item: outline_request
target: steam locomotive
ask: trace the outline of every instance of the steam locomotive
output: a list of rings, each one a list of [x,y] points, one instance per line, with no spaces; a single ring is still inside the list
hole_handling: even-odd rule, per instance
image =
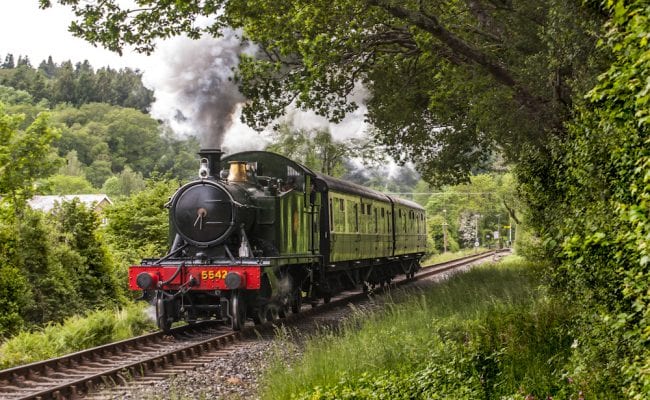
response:
[[[304,300],[315,306],[321,301],[327,303],[336,292],[358,288],[365,290],[388,283],[399,273],[411,278],[420,267],[420,260],[426,250],[426,222],[424,209],[415,203],[316,172],[281,155],[260,151],[243,152],[224,157],[220,149],[204,149],[199,152],[200,159],[199,178],[179,188],[168,203],[170,224],[170,251],[161,258],[143,260],[140,265],[129,267],[129,285],[131,289],[144,291],[144,295],[155,303],[157,324],[165,332],[174,322],[184,320],[190,322],[206,319],[221,319],[237,331],[250,319],[259,324],[300,310]]]

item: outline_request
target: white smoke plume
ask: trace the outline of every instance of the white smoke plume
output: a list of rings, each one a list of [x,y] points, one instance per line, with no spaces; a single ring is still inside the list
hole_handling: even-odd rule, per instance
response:
[[[256,46],[242,44],[238,32],[233,30],[225,30],[220,38],[205,36],[197,41],[184,37],[177,37],[161,42],[144,71],[143,80],[146,86],[154,91],[156,100],[153,104],[150,112],[153,117],[165,121],[177,135],[194,136],[199,137],[202,148],[220,148],[227,153],[262,149],[271,141],[269,132],[258,133],[240,121],[241,112],[245,99],[233,81],[233,69],[237,67],[240,53],[254,54]],[[359,84],[349,98],[359,105],[358,109],[348,115],[339,123],[335,124],[311,111],[298,110],[292,105],[287,107],[285,116],[279,119],[278,123],[287,123],[297,129],[326,129],[330,131],[335,141],[365,137],[367,128],[364,118],[366,110],[364,102],[367,91]]]
[[[238,33],[232,30],[225,30],[222,37],[216,38],[206,36],[198,40],[193,40],[186,37],[180,37],[161,43],[154,57],[154,61],[146,70],[143,77],[145,84],[155,92],[156,102],[152,105],[151,116],[168,122],[176,134],[199,136],[202,148],[218,148],[222,146],[226,133],[235,120],[239,105],[245,100],[232,80],[233,70],[238,64],[240,54],[254,52],[254,47],[242,45]]]

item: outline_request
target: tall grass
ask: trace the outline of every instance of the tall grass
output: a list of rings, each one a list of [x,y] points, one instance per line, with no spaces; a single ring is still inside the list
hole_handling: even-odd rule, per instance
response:
[[[418,398],[520,398],[530,394],[539,399],[575,392],[561,370],[570,353],[572,340],[565,329],[573,314],[537,284],[537,267],[514,258],[504,262],[472,269],[422,292],[395,296],[381,312],[358,311],[338,329],[326,331],[305,340],[303,357],[294,360],[277,362],[264,376],[261,395],[263,399]]]
[[[120,310],[102,310],[94,311],[84,316],[74,316],[67,319],[61,324],[51,324],[41,330],[33,332],[22,332],[6,341],[0,345],[0,368],[7,368],[55,357],[96,346],[133,337],[156,328],[150,318],[145,315],[145,304],[134,304]]]

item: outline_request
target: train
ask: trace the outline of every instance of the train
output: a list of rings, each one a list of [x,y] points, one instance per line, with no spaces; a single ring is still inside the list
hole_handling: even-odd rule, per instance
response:
[[[142,291],[143,297],[155,305],[157,326],[167,332],[176,321],[220,320],[239,331],[249,320],[261,324],[299,312],[305,301],[315,307],[343,290],[369,290],[389,283],[400,274],[412,278],[420,268],[420,261],[426,250],[426,216],[424,208],[413,202],[317,172],[282,155],[264,151],[246,151],[225,156],[221,149],[200,149],[198,178],[179,187],[166,205],[169,210],[169,252],[162,257],[145,259],[129,268],[129,288]]]

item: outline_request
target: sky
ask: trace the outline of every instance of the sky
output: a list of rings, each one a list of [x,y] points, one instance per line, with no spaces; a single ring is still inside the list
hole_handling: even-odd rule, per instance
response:
[[[58,65],[63,61],[71,60],[73,64],[87,59],[93,67],[97,69],[107,65],[116,68],[128,67],[143,70],[152,59],[133,52],[125,52],[123,57],[100,47],[94,47],[82,39],[73,37],[68,31],[68,27],[74,16],[70,9],[55,3],[52,8],[41,10],[38,5],[38,0],[0,0],[0,56],[3,62],[5,56],[9,53],[13,54],[16,61],[19,55],[28,55],[32,65],[36,67],[42,61],[51,55]]]

